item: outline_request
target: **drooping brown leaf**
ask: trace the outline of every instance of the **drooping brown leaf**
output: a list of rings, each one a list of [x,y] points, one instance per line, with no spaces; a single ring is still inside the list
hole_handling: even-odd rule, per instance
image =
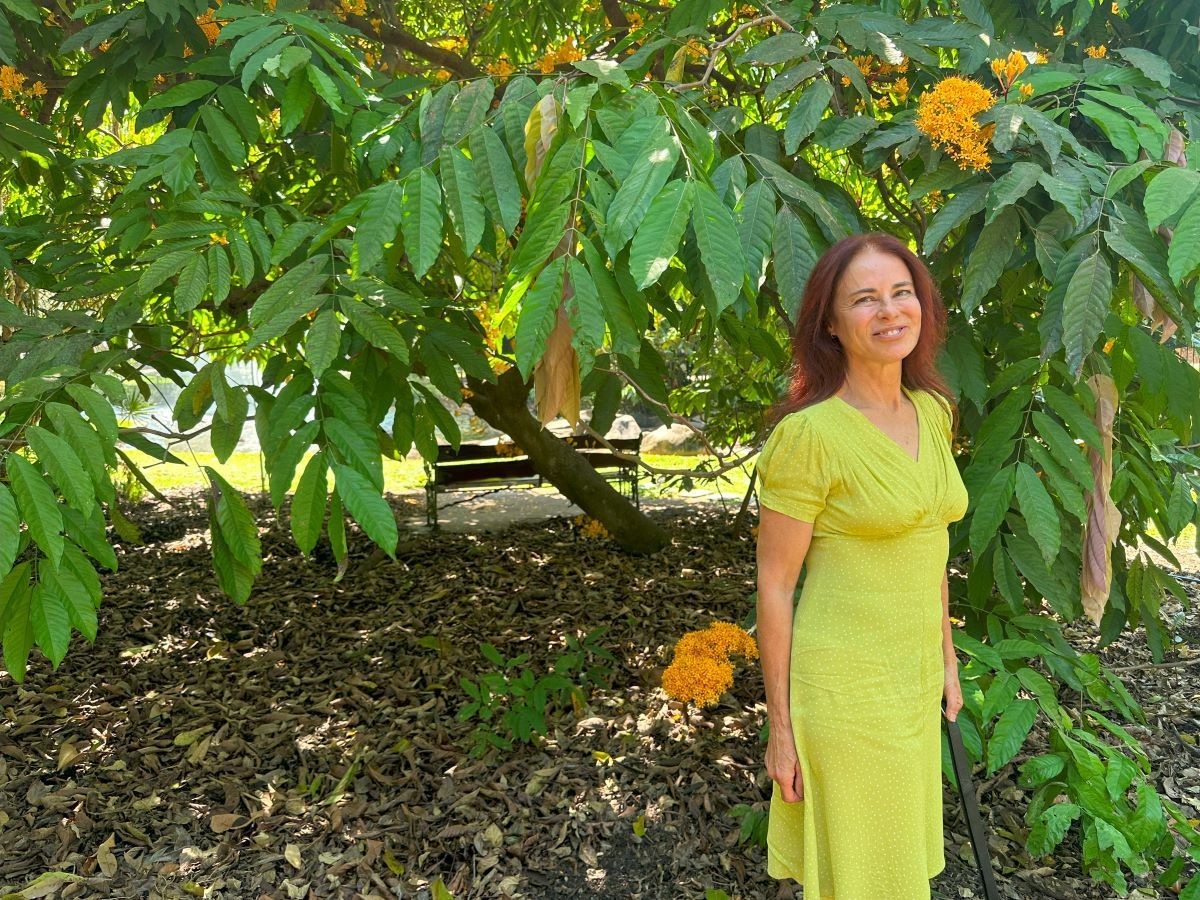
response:
[[[535,369],[534,376],[535,395],[540,420],[544,426],[560,413],[573,427],[579,421],[580,403],[580,384],[578,358],[571,341],[573,332],[568,319],[565,305],[559,305],[555,326],[547,340],[545,353]]]
[[[1112,574],[1111,550],[1121,523],[1121,515],[1111,497],[1113,425],[1118,401],[1116,387],[1111,377],[1097,373],[1086,381],[1096,398],[1096,407],[1093,419],[1102,437],[1103,455],[1092,448],[1089,454],[1095,489],[1086,494],[1087,518],[1084,529],[1081,580],[1081,597],[1084,610],[1097,626],[1101,623],[1109,593]]]

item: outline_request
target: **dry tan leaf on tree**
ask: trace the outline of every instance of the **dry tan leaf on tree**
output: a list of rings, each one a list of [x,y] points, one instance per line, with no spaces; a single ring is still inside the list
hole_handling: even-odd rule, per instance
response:
[[[547,339],[545,352],[534,371],[534,385],[540,421],[544,426],[560,413],[573,428],[579,420],[580,394],[579,369],[577,355],[571,343],[572,331],[564,304],[559,306],[555,327]]]
[[[1113,425],[1118,401],[1115,384],[1110,377],[1098,374],[1088,379],[1087,383],[1096,399],[1094,421],[1102,437],[1103,455],[1093,449],[1088,452],[1096,490],[1087,493],[1087,519],[1084,530],[1081,581],[1081,597],[1083,608],[1096,625],[1100,624],[1108,598],[1112,574],[1111,550],[1121,523],[1121,515],[1111,498]]]

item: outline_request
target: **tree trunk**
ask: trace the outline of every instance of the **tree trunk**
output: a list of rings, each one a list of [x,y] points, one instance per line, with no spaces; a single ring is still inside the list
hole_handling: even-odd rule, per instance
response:
[[[637,509],[573,449],[546,429],[529,412],[526,405],[529,390],[515,366],[502,373],[495,384],[469,379],[469,386],[473,394],[468,401],[477,414],[495,428],[510,436],[529,457],[535,469],[573,503],[602,523],[623,549],[635,553],[652,553],[664,547],[668,539],[665,531]]]

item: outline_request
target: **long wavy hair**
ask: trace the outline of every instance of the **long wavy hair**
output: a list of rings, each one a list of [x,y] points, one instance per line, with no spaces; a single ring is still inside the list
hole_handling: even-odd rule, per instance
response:
[[[910,390],[927,390],[944,399],[951,413],[953,431],[957,429],[957,410],[952,393],[937,368],[936,359],[945,339],[946,312],[935,283],[926,265],[899,239],[887,233],[872,232],[846,237],[833,244],[816,263],[806,283],[792,337],[792,364],[790,384],[786,394],[768,413],[768,425],[773,426],[785,415],[829,398],[842,386],[846,375],[846,360],[842,346],[828,331],[838,284],[851,260],[862,252],[870,250],[892,254],[908,267],[921,309],[920,332],[916,346],[902,361],[902,384]]]

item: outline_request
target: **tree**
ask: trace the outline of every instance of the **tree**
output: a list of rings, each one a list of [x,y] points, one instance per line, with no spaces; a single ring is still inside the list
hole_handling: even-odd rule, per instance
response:
[[[1056,1],[766,5],[684,0],[669,7],[497,3],[394,11],[343,0],[336,7],[159,0],[123,8],[91,4],[60,19],[26,0],[0,2],[0,142],[4,202],[0,433],[7,449],[0,501],[0,610],[7,670],[19,680],[34,642],[58,666],[74,628],[91,639],[101,592],[94,565],[116,566],[104,527],[129,530],[109,478],[124,441],[166,460],[170,450],[112,415],[125,381],[191,376],[174,411],[180,432],[194,430],[209,408],[217,456],[233,451],[253,397],[276,509],[309,451],[289,513],[298,547],[309,553],[323,531],[343,561],[347,511],[385,552],[394,553],[397,526],[382,496],[381,455],[436,452],[436,429],[454,444],[460,437],[439,396],[462,401],[515,437],[555,482],[631,547],[651,548],[663,536],[545,434],[524,407],[532,389],[542,421],[591,401],[593,429],[603,433],[626,386],[673,413],[704,416],[723,445],[754,438],[787,373],[787,332],[813,261],[837,237],[871,227],[904,236],[926,255],[951,309],[951,333],[941,364],[961,402],[959,456],[973,505],[951,542],[970,574],[953,582],[966,704],[960,723],[967,748],[993,772],[1015,758],[1039,713],[1049,722],[1052,750],[1023,764],[1032,856],[1048,854],[1078,817],[1090,874],[1119,887],[1184,840],[1194,856],[1200,840],[1181,808],[1156,793],[1138,743],[1101,709],[1138,722],[1144,716],[1118,679],[1065,643],[1054,618],[1092,617],[1104,643],[1141,624],[1156,660],[1165,652],[1160,600],[1181,589],[1147,557],[1196,519],[1200,377],[1181,354],[1194,342],[1200,257],[1200,172],[1185,143],[1200,127],[1200,78],[1194,48],[1200,3]],[[254,524],[239,494],[210,470],[213,562],[223,590],[244,603],[261,562]],[[224,363],[249,356],[265,365],[262,389],[230,385]],[[681,346],[695,380],[670,386],[661,345]],[[1057,702],[1058,684],[1087,697],[1086,717]]]

